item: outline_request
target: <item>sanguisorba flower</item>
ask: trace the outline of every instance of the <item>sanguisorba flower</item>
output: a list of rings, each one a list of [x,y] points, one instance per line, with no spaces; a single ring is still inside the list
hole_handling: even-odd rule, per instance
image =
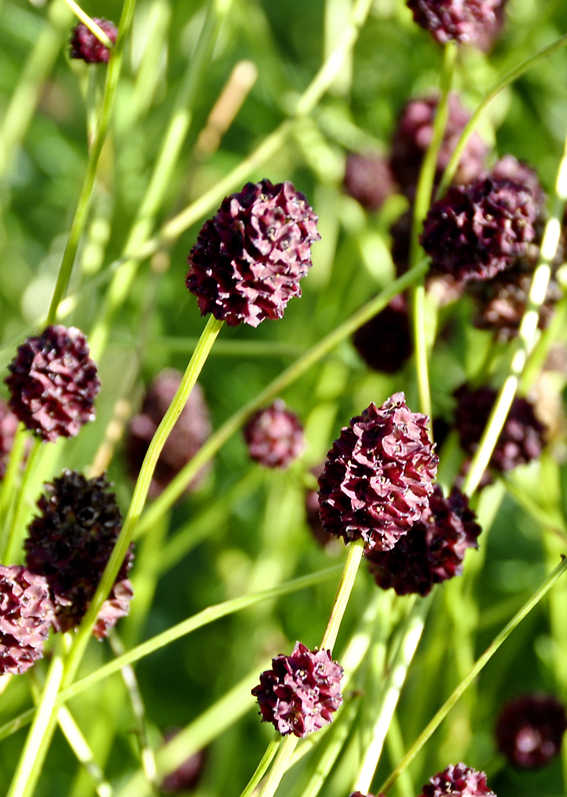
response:
[[[186,281],[187,288],[195,295],[202,315],[212,313],[215,318],[233,326],[243,323],[255,327],[264,320],[281,318],[290,298],[301,295],[299,282],[307,273],[311,264],[311,244],[320,238],[316,226],[317,218],[303,194],[295,189],[289,181],[275,185],[266,179],[258,183],[248,183],[241,192],[226,197],[214,217],[205,223],[188,258],[190,268]]]
[[[70,52],[69,54],[72,59],[79,59],[83,60],[87,63],[108,63],[109,59],[110,51],[89,29],[86,25],[80,23],[73,29],[70,41]],[[95,18],[92,19],[103,31],[113,43],[116,41],[118,30],[113,22],[102,18]]]
[[[344,428],[328,454],[323,473],[319,479],[319,497],[321,521],[326,531],[344,539],[345,543],[358,539],[365,540],[367,550],[389,550],[419,520],[433,490],[432,482],[436,474],[438,460],[427,432],[427,416],[409,411],[403,393],[396,393],[379,408],[373,403],[359,416],[352,418],[349,426]]]
[[[432,205],[426,217],[420,241],[424,249],[431,257],[433,271],[451,274],[456,280],[488,279],[512,265],[517,259],[525,254],[527,246],[536,236],[534,224],[538,215],[538,206],[529,187],[513,181],[486,178],[462,187],[451,186],[443,198]]]
[[[354,333],[352,341],[355,348],[368,367],[379,372],[390,373],[395,373],[401,369],[413,352],[413,340],[411,331],[407,301],[402,295],[398,295],[385,308],[363,325]]]
[[[321,728],[332,721],[333,715],[342,704],[340,685],[343,674],[343,668],[331,658],[330,650],[318,650],[310,651],[302,642],[297,642],[291,656],[279,655],[272,659],[272,669],[264,672],[260,675],[260,684],[252,690],[252,694],[257,698],[263,722],[271,722],[282,735],[292,734],[300,738]]]
[[[429,31],[435,40],[442,44],[452,41],[460,43],[475,43],[477,39],[482,39],[485,30],[490,31],[496,22],[496,12],[503,0],[405,0],[413,15],[414,21],[423,28]]]
[[[286,468],[303,453],[305,446],[303,427],[297,415],[288,409],[283,401],[278,399],[270,406],[255,413],[245,426],[243,432],[244,439],[248,447],[249,454],[252,459],[265,467],[272,468]]]
[[[357,153],[352,152],[347,155],[343,185],[345,193],[357,200],[364,209],[369,212],[378,211],[385,201],[395,190],[394,180],[388,158],[380,153],[376,152]]]
[[[474,512],[468,507],[468,498],[455,487],[448,498],[444,498],[441,487],[436,485],[421,519],[388,551],[370,551],[367,555],[370,571],[381,589],[393,588],[398,595],[415,594],[426,596],[435,585],[462,574],[465,550],[477,547],[477,539],[481,531]]]
[[[42,576],[33,574],[20,565],[0,566],[0,675],[24,673],[38,659],[43,656],[43,646],[53,622],[53,605],[50,598],[47,581]]]
[[[59,436],[72,437],[77,435],[83,425],[95,417],[94,400],[100,389],[96,365],[90,357],[85,334],[73,327],[68,328],[61,325],[47,327],[41,335],[28,338],[18,349],[18,353],[9,366],[11,373],[5,381],[10,391],[9,405],[16,416],[27,428],[44,441],[55,441]]]
[[[46,487],[46,491],[37,502],[40,514],[31,521],[24,545],[26,552],[26,564],[30,571],[44,576],[49,584],[55,608],[54,627],[59,631],[64,632],[78,625],[88,609],[121,528],[121,514],[114,495],[104,475],[89,479],[76,472],[67,470]],[[119,571],[112,590],[99,614],[93,633],[101,640],[119,619],[127,614],[132,596],[132,587],[127,575],[132,565],[133,555],[131,547]]]
[[[454,797],[497,797],[487,785],[486,773],[468,767],[462,763],[455,765],[449,765],[446,769],[432,777],[422,789],[422,794],[418,797],[446,797],[450,795]]]
[[[545,765],[560,752],[563,735],[567,729],[567,716],[565,707],[554,695],[540,694],[521,695],[505,705],[498,719],[495,731],[498,748],[513,765],[521,769],[529,769]]]

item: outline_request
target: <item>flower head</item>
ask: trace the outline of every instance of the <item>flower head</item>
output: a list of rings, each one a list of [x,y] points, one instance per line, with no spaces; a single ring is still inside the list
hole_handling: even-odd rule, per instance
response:
[[[435,40],[442,44],[452,41],[463,43],[473,43],[482,38],[486,29],[490,31],[496,23],[496,11],[501,4],[502,0],[405,0],[413,15],[414,21],[423,28],[429,31]]]
[[[525,254],[527,246],[536,236],[534,225],[538,214],[538,208],[530,189],[516,182],[487,178],[463,187],[450,187],[446,195],[432,206],[427,215],[420,241],[424,249],[432,258],[432,269],[442,273],[448,273],[459,280],[488,279],[512,265],[517,258]]]
[[[43,656],[43,644],[47,637],[53,621],[53,605],[49,596],[49,589],[46,581],[42,576],[33,574],[20,565],[0,566],[0,676],[9,673],[16,674],[25,672],[35,661]]]
[[[83,425],[95,417],[94,400],[100,388],[96,366],[89,355],[89,351],[84,334],[75,327],[47,326],[42,335],[28,338],[18,349],[18,353],[9,366],[11,373],[5,381],[11,393],[9,404],[13,412],[22,423],[44,441],[55,441],[59,436],[72,437],[77,435]]]
[[[462,573],[465,551],[470,548],[477,548],[477,539],[482,529],[476,522],[476,514],[468,507],[468,498],[455,487],[447,499],[443,497],[442,488],[436,485],[429,501],[429,507],[425,510],[421,519],[388,551],[372,551],[367,554],[370,571],[381,589],[393,588],[398,595],[412,594],[427,595],[436,583],[441,583]]]
[[[370,212],[378,210],[384,202],[394,191],[394,180],[388,159],[379,153],[350,153],[347,155],[344,179],[344,189],[347,194],[357,200],[364,209]]]
[[[248,183],[241,192],[226,197],[214,217],[205,223],[188,258],[190,268],[186,281],[187,288],[196,295],[202,316],[210,312],[217,318],[234,327],[243,322],[255,327],[266,318],[276,319],[281,317],[290,298],[301,295],[299,280],[305,276],[311,264],[311,244],[320,238],[316,226],[317,219],[303,194],[297,191],[290,182],[273,185],[268,179],[256,184]]]
[[[4,479],[10,453],[14,440],[18,425],[18,419],[10,410],[6,402],[0,399],[0,480]]]
[[[390,304],[357,330],[353,336],[353,345],[367,366],[377,371],[388,373],[395,373],[400,370],[413,351],[413,342],[409,319],[407,302],[402,295],[398,295]]]
[[[156,498],[193,457],[210,436],[211,424],[208,410],[203,391],[200,385],[195,384],[179,417],[160,454],[149,488],[149,498]],[[134,416],[129,423],[125,445],[125,452],[129,473],[132,479],[136,480],[151,441],[181,383],[182,375],[173,369],[169,369],[159,374],[150,385],[144,397],[140,413]],[[206,467],[200,470],[188,486],[187,491],[191,493],[200,487],[208,471]]]
[[[561,747],[563,734],[567,729],[567,715],[564,705],[552,695],[536,694],[517,697],[505,705],[498,719],[495,732],[499,750],[505,755],[509,762],[521,769],[529,769],[547,764],[549,760],[559,754]]]
[[[109,50],[83,23],[79,23],[73,30],[70,42],[70,57],[74,59],[81,59],[88,63],[108,63],[110,54]],[[113,43],[116,41],[118,31],[114,23],[105,19],[97,18],[92,19],[103,31]]]
[[[245,427],[243,431],[244,438],[251,458],[265,467],[272,468],[286,468],[303,453],[305,446],[303,427],[297,415],[286,408],[285,403],[281,400],[276,400],[272,405],[254,414]]]
[[[200,781],[203,771],[206,755],[205,750],[202,749],[192,754],[186,759],[174,770],[165,775],[160,785],[160,791],[164,794],[176,794],[194,790]],[[167,733],[164,740],[165,744],[173,740],[179,732],[179,730],[174,730]]]
[[[457,797],[496,797],[488,787],[485,773],[466,766],[465,764],[460,763],[456,765],[450,765],[443,771],[430,778],[429,783],[423,786],[421,797]]]
[[[362,414],[351,419],[349,426],[344,428],[328,454],[323,473],[319,480],[320,515],[324,529],[347,542],[362,538],[368,549],[389,550],[419,520],[432,492],[438,461],[427,433],[427,416],[409,411],[403,393],[396,393],[378,409],[373,402]]]
[[[279,655],[272,659],[272,669],[261,673],[260,684],[252,690],[252,694],[257,698],[263,722],[271,722],[282,735],[292,734],[301,738],[333,721],[332,715],[342,705],[342,696],[340,690],[340,683],[343,673],[342,667],[331,659],[330,651],[324,650],[311,651],[301,643],[297,642],[291,656]]]
[[[64,471],[62,476],[46,486],[46,493],[41,496],[37,504],[41,514],[34,518],[28,528],[28,536],[25,541],[26,563],[30,571],[45,577],[49,585],[55,606],[54,627],[59,631],[66,631],[78,625],[88,608],[113,549],[121,527],[121,518],[114,494],[104,476],[88,479],[75,471]],[[132,564],[133,554],[129,549],[112,590],[97,619],[94,633],[100,640],[119,619],[127,614],[133,590],[127,576]]]

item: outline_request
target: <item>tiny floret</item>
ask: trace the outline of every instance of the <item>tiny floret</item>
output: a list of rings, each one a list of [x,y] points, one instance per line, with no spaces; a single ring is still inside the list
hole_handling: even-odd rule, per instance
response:
[[[407,5],[413,14],[414,21],[423,28],[429,31],[435,40],[442,44],[452,41],[460,43],[474,43],[484,38],[485,33],[490,34],[497,22],[496,11],[502,5],[502,0],[407,0]]]
[[[505,705],[498,719],[495,732],[499,750],[515,767],[522,769],[530,769],[544,765],[560,753],[563,735],[567,729],[567,717],[564,705],[554,695],[536,694],[519,696]]]
[[[319,480],[319,497],[321,521],[326,531],[344,539],[345,543],[362,538],[366,544],[366,550],[390,550],[421,516],[423,511],[428,505],[437,469],[438,460],[427,432],[427,416],[409,411],[403,393],[396,393],[378,409],[373,402],[362,414],[351,419],[349,426],[344,428],[328,454],[324,470]]]
[[[0,566],[0,675],[24,673],[38,659],[43,656],[43,646],[53,622],[53,605],[50,599],[48,583],[42,576],[33,574],[20,565]]]
[[[264,320],[281,318],[290,298],[301,295],[299,282],[307,273],[311,264],[311,244],[320,238],[316,227],[317,217],[307,202],[306,197],[287,182],[274,185],[266,179],[257,184],[248,183],[241,192],[226,197],[214,217],[205,223],[188,258],[190,268],[186,281],[187,288],[195,295],[202,315],[210,313],[230,326],[242,323],[255,327]]]
[[[422,793],[419,797],[446,797],[450,795],[454,797],[497,797],[487,785],[486,773],[468,767],[462,763],[455,765],[450,765],[443,771],[430,778],[429,783],[423,786]]]
[[[285,403],[281,400],[277,400],[269,407],[258,412],[252,417],[243,430],[244,439],[248,447],[249,454],[252,459],[265,467],[272,468],[286,468],[303,453],[305,446],[303,427],[297,415],[286,408]]]
[[[342,667],[332,660],[330,651],[318,650],[310,651],[303,643],[297,642],[291,656],[279,655],[272,659],[272,669],[261,673],[260,684],[252,690],[252,694],[257,698],[263,722],[271,722],[282,735],[292,734],[301,738],[331,722],[334,714],[343,703],[339,685],[343,675]]]
[[[70,42],[70,57],[73,59],[79,59],[83,60],[87,63],[108,63],[110,54],[109,50],[89,29],[85,24],[79,23],[73,30]],[[115,43],[118,31],[114,23],[105,19],[97,18],[92,19],[103,31],[112,42]]]
[[[54,441],[60,437],[72,437],[77,435],[83,425],[95,418],[94,400],[100,389],[96,365],[90,357],[85,335],[79,329],[57,325],[47,327],[40,336],[31,337],[18,347],[18,353],[9,366],[11,373],[5,381],[10,391],[9,405],[16,416],[26,427],[44,441]]]

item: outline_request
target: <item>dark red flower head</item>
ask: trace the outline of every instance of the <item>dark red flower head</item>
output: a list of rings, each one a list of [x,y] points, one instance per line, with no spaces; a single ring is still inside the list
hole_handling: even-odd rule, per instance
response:
[[[244,428],[243,435],[251,458],[265,467],[272,468],[286,468],[303,453],[305,446],[303,427],[297,415],[286,408],[285,403],[281,400],[276,400],[271,406],[255,413]]]
[[[413,99],[407,102],[402,111],[392,138],[390,165],[395,179],[404,194],[413,201],[424,156],[432,140],[434,121],[438,103],[438,98],[434,96]],[[449,96],[447,123],[438,155],[434,183],[438,184],[463,131],[470,118],[470,114],[463,108],[457,94],[453,93]],[[453,181],[459,184],[468,183],[478,178],[483,171],[488,148],[477,133],[473,133],[469,138]]]
[[[14,440],[18,425],[18,419],[10,410],[6,403],[0,398],[0,481],[4,478],[9,458],[10,453]]]
[[[88,609],[121,528],[121,517],[115,496],[104,476],[88,479],[76,472],[64,471],[62,476],[46,486],[46,492],[37,503],[41,514],[34,518],[28,528],[28,536],[25,541],[26,563],[30,571],[45,577],[49,585],[55,606],[55,629],[64,632],[78,625]],[[99,639],[106,636],[119,618],[127,614],[132,596],[132,588],[127,576],[132,564],[133,556],[131,548],[125,558],[112,590],[99,615],[93,632]]]
[[[332,716],[342,704],[340,685],[343,673],[342,667],[331,659],[330,651],[324,650],[311,651],[301,643],[297,642],[291,656],[279,655],[272,659],[272,669],[261,673],[260,684],[252,690],[252,694],[257,698],[263,722],[271,722],[282,735],[293,734],[298,737],[302,737],[321,728],[332,721]]]
[[[478,548],[477,539],[482,529],[476,522],[476,514],[469,508],[467,497],[455,488],[446,500],[440,487],[436,485],[429,501],[429,507],[425,510],[421,519],[388,551],[372,551],[367,554],[370,571],[381,589],[393,588],[398,595],[415,594],[426,596],[436,583],[440,583],[462,574],[465,551],[470,548]]]
[[[200,750],[192,754],[173,771],[165,775],[160,785],[160,792],[167,795],[183,793],[194,790],[197,786],[202,776],[206,755],[205,750]],[[175,730],[167,733],[164,740],[165,744],[171,742],[178,734],[180,730]]]
[[[35,661],[43,656],[43,644],[47,637],[53,621],[53,605],[50,599],[48,584],[42,576],[32,574],[21,565],[0,566],[0,676],[7,673],[16,674],[25,672]]]
[[[498,719],[495,732],[499,750],[505,755],[509,762],[521,769],[529,769],[547,764],[549,760],[559,754],[563,735],[567,729],[567,717],[564,705],[552,695],[537,694],[533,695],[523,695],[506,704]]]
[[[154,498],[159,496],[186,464],[192,459],[211,434],[211,424],[208,409],[201,385],[195,384],[179,417],[160,454],[149,489],[149,497]],[[134,416],[129,423],[125,446],[125,452],[129,473],[133,481],[137,479],[151,440],[171,403],[181,383],[182,375],[173,369],[168,369],[159,374],[150,385],[144,397],[140,413]],[[188,486],[187,492],[193,492],[201,486],[210,468],[206,467],[200,470]]]
[[[466,766],[462,763],[455,765],[449,765],[445,770],[430,778],[429,783],[423,787],[421,797],[457,797],[497,797],[488,787],[485,773]]]
[[[243,322],[255,327],[266,318],[280,319],[290,298],[301,295],[299,280],[306,275],[311,264],[311,244],[320,238],[316,226],[317,219],[303,194],[297,191],[290,182],[273,185],[268,179],[256,184],[248,183],[241,192],[226,197],[215,216],[205,223],[188,258],[190,268],[186,281],[187,288],[196,295],[202,316],[210,312],[217,318],[234,327]]]
[[[406,0],[407,5],[413,13],[414,21],[423,28],[429,31],[435,40],[442,44],[452,41],[463,43],[475,43],[478,39],[483,40],[485,32],[491,32],[497,21],[496,12],[503,0]]]
[[[96,366],[89,355],[89,349],[84,334],[75,327],[47,326],[42,335],[28,338],[18,349],[18,353],[9,366],[11,373],[5,381],[11,393],[9,404],[13,412],[24,425],[44,441],[55,441],[59,436],[72,437],[77,435],[83,425],[95,417],[94,400],[100,388]]]
[[[344,428],[328,454],[323,473],[319,480],[319,497],[321,521],[326,531],[344,539],[345,543],[361,538],[366,542],[367,550],[389,550],[419,520],[433,490],[432,481],[436,474],[438,460],[427,432],[427,416],[409,411],[403,393],[396,393],[378,409],[373,402],[362,414],[351,419],[349,426]]]
[[[81,22],[73,30],[70,42],[70,57],[74,59],[81,59],[88,63],[108,63],[110,53],[108,48]],[[113,43],[116,41],[118,31],[114,23],[105,19],[97,18],[93,18],[94,22],[98,25]]]
[[[538,213],[537,205],[529,188],[512,181],[487,178],[463,187],[450,187],[445,196],[431,207],[426,217],[420,241],[424,249],[432,258],[432,270],[450,274],[458,280],[488,279],[512,265],[517,258],[524,255],[528,244],[534,239],[536,234],[534,226]]]
[[[347,194],[357,200],[364,209],[370,212],[378,210],[384,202],[394,191],[394,181],[389,162],[385,156],[379,153],[351,153],[347,155],[344,179],[344,189]]]
[[[374,370],[387,373],[395,373],[400,370],[413,352],[413,341],[409,318],[407,302],[401,294],[391,301],[389,305],[357,330],[353,336],[353,344],[357,351],[368,367]]]

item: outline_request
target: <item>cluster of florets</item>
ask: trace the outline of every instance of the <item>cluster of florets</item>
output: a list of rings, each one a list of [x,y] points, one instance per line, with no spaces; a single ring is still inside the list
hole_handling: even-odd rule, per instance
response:
[[[5,380],[10,392],[10,407],[19,420],[31,431],[44,441],[55,441],[59,436],[70,437],[77,435],[83,425],[95,417],[94,400],[100,388],[96,366],[90,357],[85,335],[79,329],[57,325],[47,327],[41,335],[28,338],[18,349],[18,353],[9,366],[10,376]]]
[[[370,551],[367,555],[370,571],[381,589],[393,588],[398,595],[412,594],[427,595],[436,583],[441,583],[462,573],[464,556],[467,549],[478,547],[477,540],[482,528],[476,522],[476,515],[469,507],[467,497],[455,488],[445,500],[441,487],[435,486],[427,508],[418,522],[388,551]]]
[[[462,763],[455,765],[450,765],[443,771],[430,778],[429,783],[423,786],[421,797],[446,797],[450,795],[454,797],[496,797],[487,784],[486,774],[469,767]]]
[[[43,646],[53,622],[53,607],[47,582],[41,575],[32,574],[22,566],[14,565],[6,567],[0,565],[0,675],[24,673],[38,659],[43,656]]]
[[[357,330],[353,337],[353,345],[367,366],[377,371],[388,373],[396,373],[410,357],[413,351],[413,341],[409,317],[407,302],[403,295],[398,295],[380,312]]]
[[[40,513],[30,524],[24,545],[26,552],[26,565],[31,572],[45,577],[50,589],[55,609],[54,627],[61,633],[79,625],[87,611],[115,544],[121,528],[121,517],[116,498],[104,476],[88,479],[74,471],[64,471],[63,475],[46,486],[46,491],[37,502]],[[132,586],[127,576],[132,564],[133,556],[131,548],[127,554],[109,596],[100,612],[93,632],[99,639],[106,636],[119,618],[127,614],[132,596]]]
[[[379,408],[373,403],[360,415],[351,419],[349,426],[344,428],[328,454],[324,470],[319,480],[320,514],[324,530],[344,539],[345,543],[362,538],[368,549],[389,550],[419,520],[433,490],[432,482],[436,474],[438,459],[428,436],[427,416],[409,411],[403,393],[396,393]]]
[[[108,63],[109,59],[110,51],[89,29],[86,25],[80,23],[73,30],[70,42],[70,57],[74,59],[81,59],[88,63]],[[105,19],[97,18],[92,19],[102,30],[113,43],[115,43],[118,31],[114,23]]]
[[[414,21],[423,28],[429,31],[435,40],[443,45],[452,40],[459,43],[474,43],[483,38],[486,29],[492,29],[497,21],[496,12],[503,0],[406,0],[408,6],[413,14]]]
[[[152,477],[148,494],[150,498],[158,497],[207,440],[211,432],[211,422],[203,391],[200,385],[195,384],[161,452]],[[180,386],[183,375],[172,369],[168,369],[157,376],[149,387],[144,397],[140,413],[133,417],[128,426],[125,447],[126,458],[129,472],[132,479],[137,479],[149,446],[156,431]],[[188,493],[197,490],[201,485],[209,469],[203,467],[187,487]]]
[[[297,642],[291,656],[279,655],[272,659],[272,669],[261,673],[260,684],[252,690],[252,694],[257,698],[263,722],[271,722],[282,735],[293,734],[298,737],[303,737],[307,734],[318,730],[332,721],[333,715],[342,704],[342,699],[340,683],[343,675],[343,669],[338,663],[333,661],[330,652],[326,650],[318,650],[310,651],[303,643]]]
[[[286,468],[303,453],[305,446],[303,427],[297,415],[286,408],[285,403],[281,400],[276,400],[272,405],[255,413],[246,425],[243,431],[244,439],[248,447],[249,454],[252,459],[265,467],[272,468]]]
[[[320,238],[316,226],[317,218],[303,194],[297,191],[290,182],[273,185],[268,179],[256,184],[248,183],[241,192],[226,197],[214,217],[205,223],[188,258],[190,268],[186,281],[187,288],[197,297],[201,314],[211,313],[232,327],[243,322],[255,327],[266,318],[280,319],[290,298],[301,295],[299,280],[306,275],[311,264],[311,244]]]
[[[495,731],[498,748],[512,764],[521,769],[529,769],[545,765],[560,752],[563,735],[567,729],[567,715],[564,705],[552,695],[536,694],[517,697],[505,705],[498,719]]]

